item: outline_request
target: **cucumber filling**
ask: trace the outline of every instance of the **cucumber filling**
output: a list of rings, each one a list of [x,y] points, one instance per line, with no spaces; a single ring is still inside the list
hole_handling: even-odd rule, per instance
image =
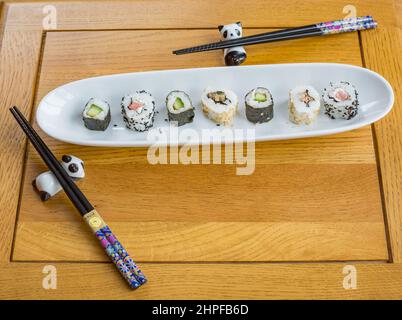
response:
[[[254,97],[254,100],[258,102],[266,102],[267,100],[267,95],[264,93],[257,92]]]
[[[177,97],[173,105],[174,110],[178,110],[184,108],[184,103],[181,98]]]
[[[94,104],[92,104],[88,110],[87,112],[87,116],[91,117],[91,118],[95,117],[103,111],[103,109],[98,106]]]

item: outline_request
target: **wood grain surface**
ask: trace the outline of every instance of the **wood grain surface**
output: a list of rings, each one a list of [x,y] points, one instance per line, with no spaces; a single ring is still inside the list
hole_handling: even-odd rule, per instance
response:
[[[0,54],[0,68],[1,72],[0,83],[0,105],[3,111],[0,115],[0,122],[1,126],[0,135],[0,176],[1,181],[0,204],[0,230],[3,230],[0,234],[0,261],[9,261],[11,253],[11,245],[13,238],[15,220],[23,169],[23,157],[25,153],[25,138],[21,132],[17,131],[16,123],[7,109],[14,105],[18,105],[22,112],[29,115],[33,99],[33,93],[36,77],[41,39],[41,33],[36,31],[30,32],[22,32],[14,31],[4,33]]]
[[[68,145],[46,137],[46,141],[58,156],[71,152],[86,161],[87,178],[79,184],[141,266],[151,281],[137,292],[130,291],[104,255],[63,194],[47,203],[40,203],[30,184],[33,177],[46,168],[30,147],[25,154],[25,140],[6,111],[0,114],[0,264],[0,298],[84,298],[173,299],[188,298],[199,299],[334,298],[338,299],[401,298],[402,221],[400,185],[402,180],[400,115],[401,94],[396,89],[396,102],[393,112],[374,126],[333,136],[293,141],[256,143],[256,172],[251,176],[236,177],[234,165],[151,166],[147,162],[145,148],[96,148]],[[221,52],[178,57],[171,55],[170,50],[218,39],[217,24],[241,20],[247,35],[269,29],[295,26],[344,17],[344,1],[336,0],[323,6],[320,0],[308,0],[296,5],[294,0],[277,1],[274,10],[263,1],[254,0],[252,4],[235,0],[230,7],[224,0],[214,1],[214,15],[208,1],[96,1],[90,2],[61,1],[5,4],[1,9],[0,105],[3,110],[16,103],[28,117],[45,94],[59,85],[85,77],[123,72],[222,65]],[[379,30],[339,36],[301,40],[248,48],[248,64],[328,61],[367,66],[386,77],[395,88],[401,88],[400,31],[393,1],[356,0],[357,15],[373,14],[380,24]],[[41,288],[44,264],[56,264],[59,276],[58,289],[50,292]],[[323,261],[344,261],[355,266],[358,272],[358,290],[345,290],[342,285],[344,264]],[[57,8],[57,30],[42,31],[43,7],[47,3]],[[141,210],[132,207],[130,187],[141,188],[141,179],[146,180],[146,187],[155,187],[137,200]],[[130,167],[137,175],[127,175],[121,183],[122,166]],[[177,201],[179,196],[170,190],[179,190],[189,198],[189,203]],[[239,276],[250,279],[248,287],[237,281]],[[247,195],[250,190],[258,194],[256,202]],[[106,195],[97,192],[98,188],[111,190]],[[175,276],[180,278],[174,285],[168,280]],[[102,174],[111,179],[107,187]],[[180,6],[180,20],[174,14]],[[149,12],[155,17],[150,25]],[[222,191],[233,190],[230,195]]]
[[[56,290],[46,290],[42,288],[43,275],[42,270],[49,263],[15,263],[1,265],[0,282],[3,290],[0,290],[0,298],[8,299],[16,297],[23,299],[31,298],[40,299],[199,299],[203,300],[216,299],[402,299],[402,264],[358,264],[342,264],[334,263],[318,264],[314,263],[304,264],[262,264],[258,263],[214,264],[141,264],[141,268],[151,280],[144,286],[134,292],[130,290],[115,270],[112,264],[100,263],[52,263],[57,268],[58,280]],[[345,290],[343,286],[344,266],[355,266],[357,273],[357,288]],[[242,280],[247,279],[246,285]]]
[[[165,0],[136,0],[134,1],[93,1],[89,2],[75,1],[51,1],[40,4],[34,3],[15,4],[11,6],[8,25],[13,29],[24,30],[34,30],[42,29],[43,5],[54,5],[58,12],[58,30],[147,29],[169,29],[173,28],[182,29],[207,28],[216,29],[218,25],[241,20],[245,27],[293,27],[344,18],[349,12],[343,12],[345,6],[352,4],[343,0],[334,0],[323,5],[323,0],[305,0],[301,5],[292,0],[276,1],[268,6],[265,0],[255,0],[251,3],[247,1],[234,0],[229,7],[226,0],[203,1],[189,0]],[[388,25],[395,24],[394,0],[382,0],[380,4],[377,0],[356,0],[352,3],[355,7],[357,15],[375,15],[380,22]],[[152,18],[148,15],[152,11]],[[180,12],[180,19],[176,18]]]
[[[374,34],[369,37],[362,32],[362,36],[364,56],[366,63],[369,68],[382,74],[393,85],[395,96],[395,105],[391,114],[380,121],[374,124],[377,149],[379,160],[388,223],[390,227],[389,232],[393,255],[393,260],[400,263],[402,262],[402,216],[401,214],[402,206],[402,130],[401,125],[402,113],[401,107],[402,103],[402,96],[401,91],[397,88],[402,88],[402,65],[401,58],[402,54],[401,43],[398,39],[399,34],[399,30],[394,27],[385,29],[380,29]],[[385,52],[389,58],[387,59],[380,58]]]
[[[73,153],[85,160],[87,177],[80,187],[128,246],[140,261],[274,261],[387,260],[388,256],[375,157],[370,127],[346,134],[346,139],[331,137],[294,141],[256,143],[256,170],[251,176],[237,176],[234,165],[151,165],[147,162],[146,149],[98,148],[78,147]],[[152,30],[146,31],[109,31],[47,32],[35,105],[50,90],[64,83],[85,77],[123,72],[219,65],[222,52],[210,52],[200,61],[189,55],[178,58],[171,54],[172,43],[180,47],[191,41],[206,42],[216,38],[216,30]],[[90,249],[88,243],[94,244],[82,228],[72,226],[80,222],[63,195],[41,205],[32,189],[31,183],[42,164],[35,151],[29,148],[13,259],[17,261],[42,260],[106,260],[101,251]],[[346,34],[344,39],[349,45],[341,54],[336,48],[337,37],[325,37],[252,48],[249,52],[248,64],[311,61],[334,61],[361,65],[359,42],[357,34]],[[46,141],[58,152],[66,153],[65,144],[46,137]],[[63,241],[75,243],[77,237],[84,239],[80,245],[63,247],[56,241],[61,233]],[[133,197],[133,190],[141,190],[141,197]],[[105,47],[99,56],[99,44],[112,44]],[[38,250],[38,243],[47,243]],[[35,237],[37,241],[26,241]]]

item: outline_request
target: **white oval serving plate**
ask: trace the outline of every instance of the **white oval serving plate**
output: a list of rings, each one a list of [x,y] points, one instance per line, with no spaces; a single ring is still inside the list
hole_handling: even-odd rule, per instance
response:
[[[171,144],[173,140],[179,144],[188,143],[211,143],[211,131],[203,129],[213,129],[214,135],[224,134],[226,143],[248,141],[277,140],[319,136],[333,134],[355,129],[372,123],[384,117],[392,108],[394,101],[394,96],[391,86],[382,76],[370,70],[351,65],[327,63],[301,63],[231,67],[219,67],[143,72],[111,75],[85,79],[66,84],[55,89],[46,95],[40,103],[36,113],[36,119],[41,129],[50,136],[56,139],[75,144],[94,146],[146,146],[154,144]],[[297,85],[308,84],[313,86],[320,92],[332,81],[346,80],[355,85],[359,93],[359,114],[351,120],[331,119],[321,111],[315,124],[309,126],[292,124],[288,118],[288,91]],[[121,114],[120,100],[124,94],[143,89],[152,93],[156,101],[156,113],[153,129],[148,132],[137,132],[126,129]],[[239,109],[231,127],[218,126],[204,116],[200,107],[200,98],[202,90],[208,86],[232,89],[239,96]],[[245,117],[244,95],[255,86],[267,87],[271,91],[274,101],[274,117],[270,122],[256,125],[249,122]],[[172,128],[167,121],[165,102],[166,95],[173,90],[183,90],[189,94],[196,110],[194,121],[178,128]],[[98,97],[107,100],[111,106],[112,121],[106,131],[91,131],[85,127],[82,118],[82,111],[85,104],[92,97]]]

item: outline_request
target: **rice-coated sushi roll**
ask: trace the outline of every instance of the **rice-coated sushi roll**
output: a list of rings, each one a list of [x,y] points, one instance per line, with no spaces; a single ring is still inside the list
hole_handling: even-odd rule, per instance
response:
[[[320,105],[321,105],[319,93],[311,86],[298,86],[290,90],[289,107],[289,118],[293,123],[298,124],[312,124],[316,119],[320,111]]]
[[[261,87],[257,87],[249,92],[245,97],[246,116],[249,121],[253,123],[262,123],[270,121],[274,116],[273,112],[273,108],[274,104],[272,96],[269,90],[265,88]]]
[[[204,90],[201,97],[202,109],[205,114],[212,120],[218,124],[229,125],[231,124],[236,113],[238,104],[238,99],[235,93],[230,90],[224,89],[217,89],[209,87]]]
[[[87,128],[91,130],[104,131],[108,126],[110,122],[111,118],[110,105],[105,101],[101,99],[95,98],[91,98],[86,104],[82,114],[84,123]]]
[[[345,81],[330,83],[328,87],[323,90],[323,97],[325,112],[330,118],[335,119],[344,119],[349,120],[357,115],[359,103],[358,98],[358,93],[355,86]]]
[[[173,122],[177,122],[177,125],[180,126],[192,122],[194,117],[194,109],[190,98],[185,92],[176,90],[170,92],[166,98],[166,106],[167,108],[169,121]]]
[[[124,96],[121,103],[122,113],[123,119],[125,123],[127,128],[133,130],[142,132],[147,130],[153,126],[154,117],[155,113],[155,101],[152,95],[148,91],[143,90]]]

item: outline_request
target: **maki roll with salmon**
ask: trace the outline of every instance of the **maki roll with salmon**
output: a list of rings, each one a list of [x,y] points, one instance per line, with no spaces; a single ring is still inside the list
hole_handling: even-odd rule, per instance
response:
[[[359,103],[358,98],[358,93],[356,89],[353,85],[348,82],[344,81],[339,81],[341,82],[330,83],[328,87],[323,90],[323,97],[325,112],[330,118],[335,119],[344,119],[349,120],[357,115]]]
[[[209,118],[218,124],[228,125],[232,124],[235,115],[237,110],[238,103],[238,99],[235,93],[230,90],[224,89],[218,89],[209,87],[204,90],[201,97],[202,109],[204,113]]]
[[[122,98],[121,107],[123,119],[125,123],[127,128],[133,130],[142,132],[147,130],[153,126],[155,111],[155,101],[152,95],[148,91],[143,90],[127,95]]]
[[[101,99],[95,98],[91,98],[86,104],[82,114],[83,120],[86,127],[91,130],[103,131],[106,130],[110,122],[111,118],[110,106],[107,102]]]
[[[290,89],[289,108],[289,118],[293,123],[298,124],[305,124],[309,125],[313,123],[316,119],[320,111],[321,102],[320,101],[320,96],[316,90],[311,86],[298,86],[291,90]]]
[[[274,117],[273,110],[274,105],[272,96],[269,90],[265,88],[261,87],[257,87],[249,92],[245,97],[246,116],[249,121],[253,123],[262,123],[270,121]]]
[[[178,126],[181,126],[192,122],[194,117],[194,109],[190,98],[185,92],[176,90],[170,92],[166,98],[166,106],[167,108],[169,121],[176,122]]]

